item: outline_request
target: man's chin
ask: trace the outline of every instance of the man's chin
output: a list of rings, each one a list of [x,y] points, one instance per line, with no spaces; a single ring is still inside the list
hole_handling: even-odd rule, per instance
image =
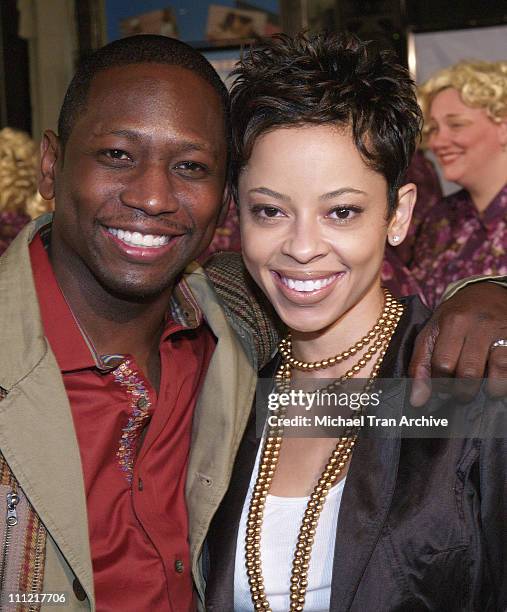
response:
[[[148,281],[144,279],[136,279],[125,277],[121,279],[116,278],[112,279],[100,279],[102,287],[114,298],[132,302],[148,302],[171,290],[178,278],[166,278],[162,280],[152,281]]]

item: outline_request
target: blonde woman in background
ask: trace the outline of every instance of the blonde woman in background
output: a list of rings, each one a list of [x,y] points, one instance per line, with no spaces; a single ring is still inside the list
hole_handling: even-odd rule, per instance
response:
[[[462,189],[442,199],[440,203],[433,207],[422,227],[415,248],[417,256],[412,272],[419,282],[430,306],[435,305],[448,283],[463,277],[479,274],[507,274],[507,62],[464,61],[438,72],[420,88],[420,101],[424,112],[426,144],[435,155],[445,178],[458,184]]]
[[[51,203],[42,199],[37,190],[39,155],[37,145],[26,132],[6,127],[0,131],[0,255],[28,221],[53,208]]]

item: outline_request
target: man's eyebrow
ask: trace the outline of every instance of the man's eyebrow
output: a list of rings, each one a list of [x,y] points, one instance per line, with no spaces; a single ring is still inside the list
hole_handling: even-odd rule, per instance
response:
[[[118,129],[94,134],[97,136],[106,136],[111,135],[118,136],[137,141],[138,141],[147,135],[141,130]],[[186,151],[201,151],[214,153],[214,150],[202,143],[188,140],[175,138],[172,142],[180,149]]]
[[[362,190],[351,187],[345,187],[324,194],[318,197],[321,200],[328,200],[333,199],[342,195],[355,194],[366,195],[366,192],[362,191]]]
[[[142,133],[133,130],[123,129],[121,130],[116,130],[104,131],[94,134],[97,136],[106,136],[111,135],[123,137],[133,140],[138,140],[142,137]]]
[[[280,193],[266,187],[258,187],[249,190],[248,194],[254,193],[258,193],[262,195],[266,195],[278,200],[286,202],[290,201],[290,197],[286,195]]]

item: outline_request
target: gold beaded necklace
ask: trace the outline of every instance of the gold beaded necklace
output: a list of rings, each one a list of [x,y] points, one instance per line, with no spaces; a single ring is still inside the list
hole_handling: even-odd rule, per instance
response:
[[[311,553],[319,518],[329,491],[347,465],[357,438],[357,430],[350,429],[340,438],[311,494],[302,520],[293,560],[290,583],[290,612],[303,612],[308,582],[308,575]],[[249,509],[246,526],[245,552],[246,568],[254,610],[272,611],[265,593],[260,552],[263,517],[266,500],[277,465],[283,438],[283,427],[270,427],[266,435]],[[362,358],[333,384],[338,385],[357,374],[365,366],[375,353],[379,353],[365,390],[370,388],[377,375],[392,336],[403,313],[403,306],[384,288],[385,299],[383,311],[371,331],[347,351],[326,360],[309,363],[294,359],[291,353],[290,337],[282,341],[280,348],[283,360],[275,378],[278,389],[288,390],[290,384],[292,368],[307,370],[327,368],[345,359],[373,341],[373,345]]]

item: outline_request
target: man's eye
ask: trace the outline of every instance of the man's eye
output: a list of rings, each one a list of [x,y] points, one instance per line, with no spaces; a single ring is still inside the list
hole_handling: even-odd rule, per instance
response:
[[[175,168],[183,174],[187,176],[197,177],[202,176],[206,174],[208,170],[206,166],[200,163],[191,161],[186,161],[177,164]]]
[[[125,160],[130,160],[128,153],[123,150],[119,149],[108,149],[104,151],[104,154],[111,159],[124,161]]]

